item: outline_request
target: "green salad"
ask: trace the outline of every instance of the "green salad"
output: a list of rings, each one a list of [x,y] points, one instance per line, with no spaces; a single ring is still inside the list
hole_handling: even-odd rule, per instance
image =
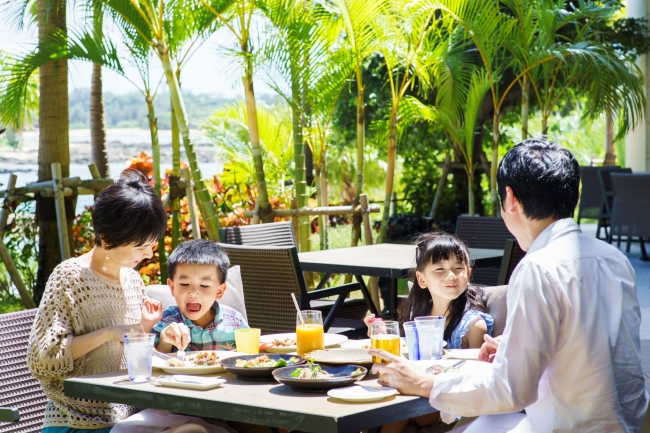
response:
[[[288,360],[282,358],[275,360],[270,358],[266,355],[261,355],[257,357],[250,360],[239,359],[235,362],[236,367],[251,368],[265,368],[284,367],[288,365],[294,364],[299,362],[299,358],[292,357]]]

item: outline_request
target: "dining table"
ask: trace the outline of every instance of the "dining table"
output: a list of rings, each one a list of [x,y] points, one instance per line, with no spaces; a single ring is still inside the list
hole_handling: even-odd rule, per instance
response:
[[[388,297],[385,307],[388,311],[387,317],[395,317],[398,299],[397,283],[400,278],[409,278],[415,267],[415,254],[416,246],[411,244],[397,244],[385,243],[371,245],[298,253],[302,271],[325,273],[317,288],[322,288],[333,274],[352,274],[363,288],[364,297],[370,296],[364,281],[363,276],[386,278],[388,287]],[[500,249],[469,248],[470,257],[475,267],[485,267],[500,266],[504,251]],[[367,299],[368,302],[373,303],[371,299]]]
[[[82,377],[70,378],[64,381],[65,396],[106,402],[127,404],[143,409],[148,408],[207,418],[243,422],[264,426],[268,432],[277,432],[278,428],[316,433],[345,433],[366,430],[373,432],[385,424],[435,412],[426,398],[402,395],[395,395],[380,401],[351,403],[331,397],[324,393],[307,393],[294,391],[290,388],[275,381],[244,381],[227,372],[217,374],[227,381],[222,387],[204,391],[162,387],[154,379],[164,373],[154,369],[152,381],[144,383],[131,383],[125,370]],[[365,386],[378,386],[376,376],[356,383]]]

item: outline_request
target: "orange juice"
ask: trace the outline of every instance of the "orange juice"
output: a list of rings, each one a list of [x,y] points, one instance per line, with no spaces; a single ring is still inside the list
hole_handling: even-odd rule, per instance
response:
[[[296,325],[297,355],[303,355],[312,351],[324,349],[324,329],[322,324],[308,324],[302,325]]]
[[[391,334],[379,334],[371,336],[371,347],[374,349],[384,350],[399,357],[400,353],[400,339],[399,335]],[[373,356],[373,363],[389,363],[389,361],[384,360],[376,356]]]

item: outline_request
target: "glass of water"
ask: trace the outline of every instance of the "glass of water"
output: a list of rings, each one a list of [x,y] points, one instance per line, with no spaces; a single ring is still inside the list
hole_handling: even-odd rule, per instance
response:
[[[442,348],[446,318],[443,316],[424,316],[422,317],[415,317],[415,322],[417,330],[420,353],[420,359],[424,360],[435,359],[440,359],[442,356]]]
[[[405,322],[403,325],[404,332],[405,334],[408,352],[408,358],[411,360],[420,360],[419,340],[415,321]]]
[[[155,334],[139,333],[124,334],[122,338],[127,365],[129,379],[135,383],[140,383],[150,381],[152,374],[152,365],[153,347],[155,339]]]

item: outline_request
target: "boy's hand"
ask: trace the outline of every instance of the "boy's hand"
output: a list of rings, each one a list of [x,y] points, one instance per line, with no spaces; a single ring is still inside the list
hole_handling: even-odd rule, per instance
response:
[[[141,321],[144,332],[150,332],[157,323],[161,320],[162,316],[162,303],[159,301],[151,299],[145,299],[143,303]]]
[[[160,334],[161,341],[173,345],[182,351],[188,346],[191,340],[189,328],[185,324],[179,323],[173,323],[163,329],[163,330]]]

